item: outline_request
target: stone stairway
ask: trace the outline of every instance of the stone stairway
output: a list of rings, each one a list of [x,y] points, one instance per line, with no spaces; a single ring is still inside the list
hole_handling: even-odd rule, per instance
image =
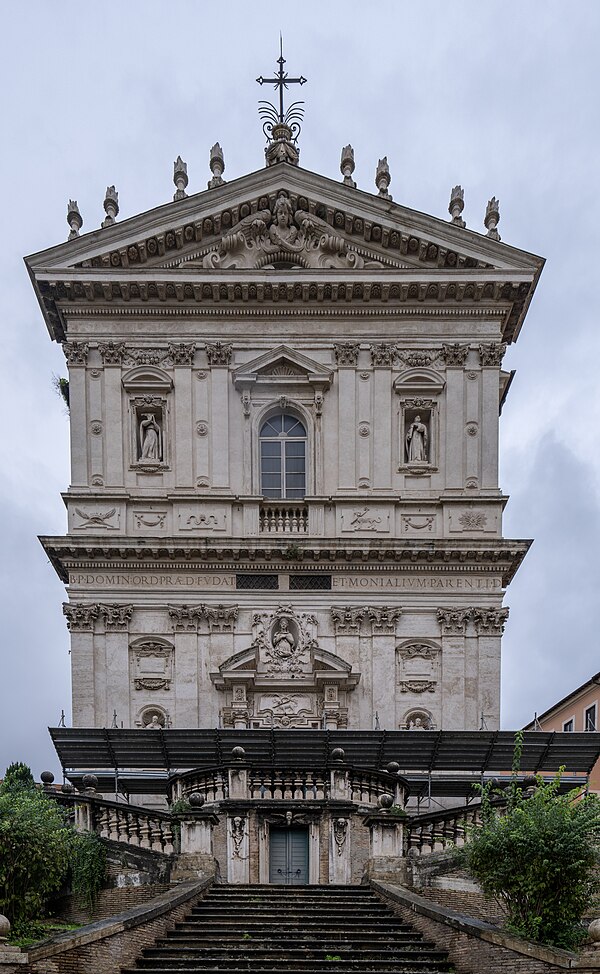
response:
[[[429,974],[453,970],[446,953],[425,942],[416,930],[404,922],[367,887],[337,887],[231,886],[212,886],[206,896],[174,930],[143,951],[134,968],[122,968],[123,974],[145,971],[155,974],[199,971],[223,974],[289,974],[322,974],[326,972],[376,972],[412,974]]]

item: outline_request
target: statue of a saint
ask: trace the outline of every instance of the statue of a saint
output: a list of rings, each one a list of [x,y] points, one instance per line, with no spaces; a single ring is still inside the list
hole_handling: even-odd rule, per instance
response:
[[[289,621],[283,617],[280,621],[278,630],[272,635],[272,643],[275,654],[282,663],[292,658],[294,653],[295,645],[295,638],[289,627]]]
[[[140,425],[140,437],[141,451],[140,460],[158,462],[161,458],[160,428],[153,413],[143,413]]]
[[[428,458],[428,437],[427,426],[421,420],[420,415],[417,415],[409,427],[406,436],[407,459],[409,463],[416,462],[427,462]]]

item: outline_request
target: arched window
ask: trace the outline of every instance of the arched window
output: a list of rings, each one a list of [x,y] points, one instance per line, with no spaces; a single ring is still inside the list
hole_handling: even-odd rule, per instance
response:
[[[277,413],[264,422],[260,430],[260,456],[261,490],[263,496],[271,498],[293,499],[304,498],[306,491],[306,452],[307,434],[303,423],[295,416],[284,413]]]

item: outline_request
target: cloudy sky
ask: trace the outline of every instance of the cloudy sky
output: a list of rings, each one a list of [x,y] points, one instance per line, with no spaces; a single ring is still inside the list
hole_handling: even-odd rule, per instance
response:
[[[486,200],[495,194],[501,201],[500,233],[506,242],[548,258],[523,334],[504,361],[518,372],[502,417],[501,484],[511,498],[505,516],[505,535],[536,541],[506,598],[512,612],[503,644],[503,727],[518,727],[600,669],[597,632],[600,579],[600,395],[597,389],[600,343],[598,316],[600,85],[597,53],[600,16],[598,0],[434,0],[278,2],[235,0],[220,4],[189,0],[97,0],[93,3],[24,0],[5,9],[0,46],[0,89],[3,95],[1,314],[4,364],[0,506],[2,521],[2,642],[0,664],[0,772],[10,760],[28,760],[36,773],[58,766],[45,727],[56,724],[70,697],[68,639],[61,608],[64,593],[35,536],[65,531],[65,512],[59,492],[68,486],[68,420],[52,385],[52,374],[66,374],[62,352],[49,340],[21,258],[66,239],[66,200],[77,198],[88,231],[100,225],[105,186],[117,185],[123,219],[171,199],[173,162],[178,153],[187,161],[191,194],[206,187],[209,147],[220,140],[229,180],[262,167],[264,156],[256,101],[266,96],[253,79],[274,70],[281,28],[289,71],[307,76],[301,164],[338,180],[340,148],[350,141],[355,148],[358,186],[371,192],[377,159],[388,154],[394,200],[446,219],[449,191],[458,181],[464,186],[468,227],[481,231]]]

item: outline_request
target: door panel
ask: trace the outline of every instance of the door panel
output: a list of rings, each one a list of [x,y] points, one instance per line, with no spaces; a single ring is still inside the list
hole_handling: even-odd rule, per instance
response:
[[[308,827],[296,827],[294,828],[270,828],[270,846],[269,879],[270,883],[286,885],[304,885],[308,883]]]

